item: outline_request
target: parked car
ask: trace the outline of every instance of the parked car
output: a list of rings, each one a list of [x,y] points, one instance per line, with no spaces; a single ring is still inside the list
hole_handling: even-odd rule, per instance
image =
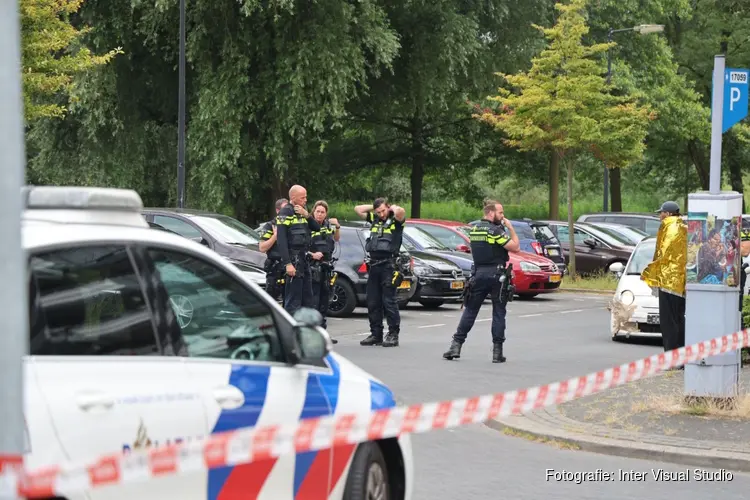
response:
[[[596,223],[612,223],[630,226],[645,232],[650,236],[656,236],[661,222],[657,214],[653,214],[618,212],[607,212],[603,213],[586,214],[579,216],[577,222]]]
[[[541,293],[548,293],[558,289],[562,279],[562,272],[555,263],[544,257],[528,252],[509,252],[509,264],[513,264],[513,279],[517,295],[521,298],[532,298]],[[473,261],[470,254],[452,250],[424,231],[407,223],[404,233],[404,245],[409,252],[420,251],[435,253],[449,259],[462,268],[466,278],[470,277]],[[467,246],[469,243],[468,230],[463,235]],[[466,228],[471,226],[462,226]]]
[[[592,223],[590,224],[607,232],[613,232],[618,236],[624,239],[633,245],[637,245],[640,241],[649,236],[646,232],[636,228],[620,224],[608,223]]]
[[[414,274],[418,280],[417,289],[411,301],[419,302],[424,308],[436,308],[441,306],[445,303],[461,302],[467,279],[459,266],[449,260],[434,254],[413,250],[409,252],[414,259]]]
[[[562,270],[563,274],[567,272],[565,256],[562,248],[554,233],[545,222],[537,221],[529,219],[521,220],[510,220],[518,237],[521,251],[539,255],[547,258],[552,261]],[[473,226],[481,220],[477,220],[470,223]],[[469,228],[464,226],[464,230],[468,235]]]
[[[162,227],[201,244],[211,249],[231,262],[237,264],[251,264],[262,269],[267,256],[259,250],[260,235],[255,231],[241,222],[231,217],[215,213],[189,209],[147,208],[141,212],[148,222],[156,224]]]
[[[307,308],[292,317],[225,259],[201,245],[163,231],[151,229],[141,216],[141,198],[131,190],[44,187],[26,188],[21,240],[28,262],[29,356],[24,356],[24,414],[28,438],[23,465],[35,470],[179,442],[188,442],[246,427],[298,425],[302,419],[333,416],[344,411],[362,414],[396,407],[394,392],[376,378],[334,351],[330,337],[319,325],[320,314]],[[272,477],[268,461],[167,475],[155,481],[119,484],[87,493],[65,490],[53,494],[54,498],[161,500],[168,497],[191,500],[227,497],[293,499],[296,487],[304,498],[360,499],[364,484],[384,497],[410,500],[415,479],[410,435],[341,446],[329,450],[286,454],[272,461]]]
[[[363,230],[363,224],[342,222],[340,241],[336,243],[333,255],[336,260],[334,268],[338,275],[331,292],[328,315],[335,317],[349,316],[356,307],[366,305],[366,287],[368,274],[365,263],[366,255],[365,248],[366,234]],[[415,294],[417,290],[417,279],[413,274],[414,266],[412,262],[410,273],[406,275],[403,282],[397,291],[397,299],[401,305],[405,305]],[[406,252],[402,252],[401,259],[409,260],[413,257]]]
[[[632,336],[655,337],[661,337],[658,298],[652,295],[652,289],[640,279],[640,275],[647,265],[652,261],[655,249],[655,237],[649,237],[644,239],[637,245],[630,258],[625,266],[618,263],[612,266],[612,270],[620,277],[614,296],[616,304],[618,302],[622,305],[613,307],[610,320],[612,339],[616,341]],[[632,308],[632,312],[626,313],[627,308]]]
[[[577,273],[586,275],[609,271],[612,264],[617,263],[626,264],[635,247],[620,237],[611,234],[590,224],[582,223],[574,223],[574,231]],[[546,221],[557,237],[566,253],[566,260],[569,260],[570,247],[569,242],[568,223],[560,221]]]

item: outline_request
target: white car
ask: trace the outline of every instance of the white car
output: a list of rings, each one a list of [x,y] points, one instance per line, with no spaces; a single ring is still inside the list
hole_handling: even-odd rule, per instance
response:
[[[141,198],[132,190],[38,187],[27,190],[21,240],[29,259],[30,354],[25,359],[25,417],[30,441],[24,464],[32,470],[49,465],[90,460],[105,454],[199,438],[215,433],[248,426],[295,423],[304,418],[394,407],[394,395],[385,385],[335,352],[327,333],[315,323],[304,323],[290,316],[237,267],[204,246],[177,235],[151,229],[140,214]],[[272,460],[91,490],[87,493],[61,492],[66,500],[162,500],[166,498],[213,500],[234,498],[356,500],[367,498],[411,499],[414,474],[410,437],[406,436],[281,457]],[[387,496],[367,496],[380,488]]]
[[[640,278],[641,273],[653,259],[655,248],[656,237],[646,237],[638,243],[624,268],[621,263],[616,263],[611,266],[611,271],[621,275],[614,295],[611,309],[610,330],[613,340],[618,340],[632,336],[643,337],[661,337],[658,297],[653,296],[651,288],[644,282]]]

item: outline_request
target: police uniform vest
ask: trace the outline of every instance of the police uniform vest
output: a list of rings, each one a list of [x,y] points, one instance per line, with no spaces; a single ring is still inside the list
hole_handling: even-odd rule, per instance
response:
[[[312,231],[310,249],[311,252],[321,252],[324,256],[324,260],[331,260],[335,246],[335,242],[333,237],[335,229],[331,227],[330,222],[326,219],[321,225],[320,231]]]
[[[273,229],[276,224],[276,220],[272,220],[265,223],[261,230],[261,239],[265,241],[269,240],[273,235]],[[274,261],[281,260],[281,254],[278,248],[278,244],[274,242],[274,245],[268,251],[266,254],[268,259]]]
[[[311,232],[306,218],[296,214],[291,206],[287,205],[281,210],[277,219],[277,224],[282,224],[288,228],[288,245],[290,250],[296,253],[307,250],[310,244],[310,236]]]
[[[509,258],[508,253],[504,246],[510,239],[502,226],[483,220],[471,229],[469,235],[471,250],[475,266],[490,266],[505,265]]]
[[[388,217],[384,220],[378,219],[371,211],[368,215],[368,220],[372,224],[371,231],[366,244],[366,251],[370,254],[371,258],[387,258],[396,255],[400,249],[402,236],[401,232],[403,229],[401,225],[395,218],[392,212],[388,214]]]
[[[740,234],[741,238],[741,241],[750,241],[750,228],[743,227]]]

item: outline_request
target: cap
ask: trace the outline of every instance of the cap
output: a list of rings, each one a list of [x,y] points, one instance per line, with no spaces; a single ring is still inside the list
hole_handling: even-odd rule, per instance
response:
[[[670,201],[665,201],[661,206],[656,212],[657,213],[665,212],[678,214],[680,211],[679,206],[676,202]]]

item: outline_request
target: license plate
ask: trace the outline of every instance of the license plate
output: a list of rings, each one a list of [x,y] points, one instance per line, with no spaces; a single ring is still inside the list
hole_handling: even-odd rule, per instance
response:
[[[555,283],[560,281],[561,280],[561,276],[558,274],[554,274],[556,275],[550,275],[549,278],[549,282]]]
[[[548,249],[548,255],[552,256],[556,256],[559,255],[557,249]]]
[[[400,289],[409,289],[411,284],[411,282],[406,280],[404,280],[399,286]]]
[[[660,324],[660,319],[659,314],[648,314],[647,317],[647,324],[657,325]]]
[[[464,282],[462,281],[453,281],[451,284],[451,289],[463,289],[464,287]]]

